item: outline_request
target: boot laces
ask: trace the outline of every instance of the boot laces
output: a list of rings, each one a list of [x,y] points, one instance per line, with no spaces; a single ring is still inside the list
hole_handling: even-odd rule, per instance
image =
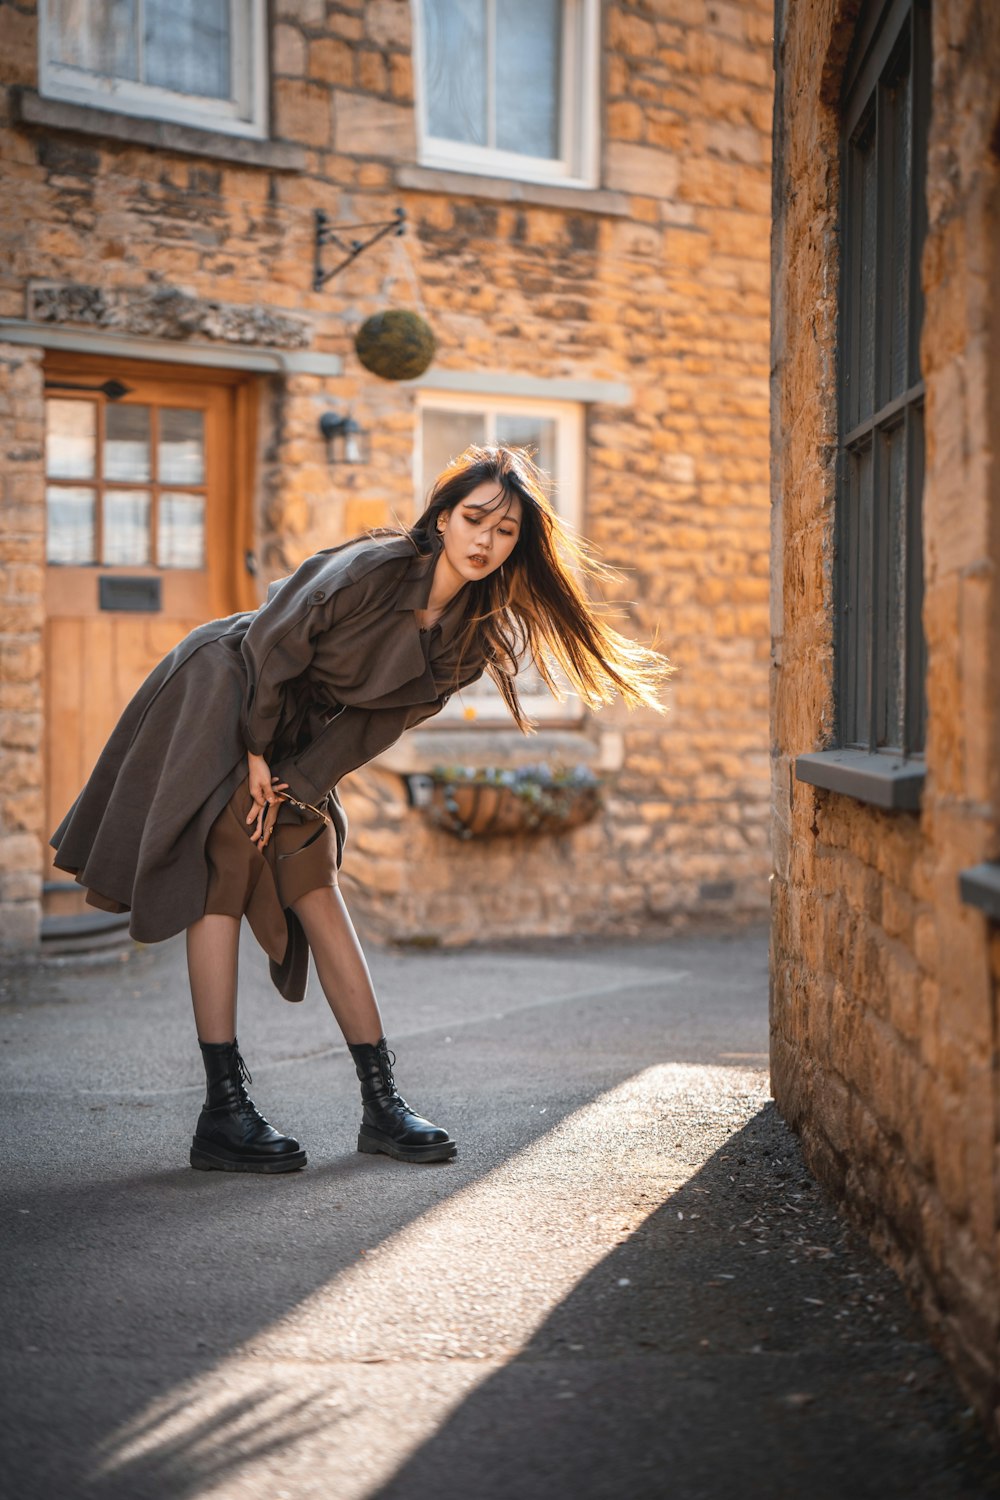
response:
[[[252,1083],[252,1075],[244,1060],[240,1051],[236,1048],[234,1059],[234,1070],[238,1099],[237,1109],[244,1117],[263,1124],[267,1123],[254,1103],[248,1096],[246,1085]]]

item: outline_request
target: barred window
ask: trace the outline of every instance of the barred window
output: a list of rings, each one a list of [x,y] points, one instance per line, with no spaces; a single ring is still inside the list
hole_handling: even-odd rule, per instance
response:
[[[918,358],[923,305],[919,259],[926,229],[925,177],[930,94],[929,0],[885,0],[863,10],[846,79],[843,105],[839,362],[839,439],[836,512],[835,637],[836,736],[841,748],[919,757],[924,749],[926,652],[921,619],[923,584],[921,511],[924,480],[924,388]]]

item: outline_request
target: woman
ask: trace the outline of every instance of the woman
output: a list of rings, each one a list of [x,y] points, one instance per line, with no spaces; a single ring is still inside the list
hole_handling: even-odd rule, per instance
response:
[[[562,527],[546,498],[542,475],[522,450],[498,447],[471,447],[438,478],[423,514],[409,531],[379,531],[319,553],[271,588],[261,609],[208,623],[192,632],[155,668],[123,713],[82,793],[52,838],[57,866],[74,874],[97,907],[131,913],[130,932],[139,942],[157,942],[184,930],[195,1021],[207,1077],[207,1096],[192,1139],[191,1164],[205,1170],[284,1172],[306,1165],[304,1149],[268,1124],[247,1095],[248,1074],[236,1040],[237,950],[243,914],[269,956],[272,979],[287,1000],[303,999],[311,950],[322,988],[355,1061],[364,1105],[357,1149],[420,1162],[450,1159],[457,1149],[447,1131],[415,1113],[398,1092],[370,974],[337,883],[347,827],[336,784],[442,707],[451,694],[489,672],[521,730],[529,729],[514,686],[518,666],[531,658],[553,691],[552,662],[591,707],[613,698],[662,709],[656,695],[668,663],[609,628],[574,577],[606,573]]]

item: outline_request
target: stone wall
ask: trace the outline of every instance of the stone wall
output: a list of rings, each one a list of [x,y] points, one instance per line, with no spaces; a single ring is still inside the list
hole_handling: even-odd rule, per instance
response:
[[[39,352],[0,344],[0,949],[31,947],[38,939],[42,873],[43,798],[41,748],[43,719],[44,529],[42,370]]]
[[[627,580],[618,591],[626,628],[658,641],[676,665],[668,715],[603,713],[579,734],[572,759],[597,758],[599,730],[622,738],[601,821],[563,836],[459,845],[406,807],[400,775],[383,767],[356,778],[344,793],[354,830],[344,884],[372,933],[444,942],[528,932],[617,931],[701,917],[728,922],[764,913],[767,887],[767,373],[771,0],[679,0],[603,5],[602,191],[592,194],[417,171],[409,5],[403,0],[339,3],[281,0],[272,5],[273,132],[285,165],[236,161],[128,139],[128,125],[99,135],[37,124],[35,5],[0,3],[0,137],[8,204],[0,247],[0,317],[66,318],[74,298],[50,287],[76,287],[79,326],[246,346],[247,338],[342,357],[342,376],[296,373],[273,385],[258,483],[262,582],[366,526],[413,515],[414,390],[368,376],[353,354],[353,332],[387,302],[412,302],[411,284],[392,239],[365,254],[319,293],[311,291],[313,209],[347,222],[386,219],[400,202],[409,214],[408,251],[438,343],[437,369],[621,382],[630,402],[587,406],[583,528]],[[331,471],[317,423],[332,403],[346,404],[371,437],[370,463]],[[481,731],[479,759],[496,762],[521,751],[516,736]]]
[[[920,362],[926,383],[927,461],[924,507],[925,631],[929,649],[927,776],[920,813],[889,812],[795,781],[794,756],[828,745],[832,722],[831,656],[835,406],[839,82],[858,6],[841,0],[819,0],[812,6],[783,5],[778,23],[772,338],[773,606],[772,746],[774,814],[771,1040],[772,1087],[780,1109],[801,1136],[810,1165],[868,1230],[923,1310],[978,1410],[995,1427],[997,1411],[997,940],[982,915],[959,901],[958,871],[1000,853],[1000,735],[998,729],[1000,482],[994,455],[1000,399],[1000,196],[995,79],[1000,71],[1000,12],[985,0],[933,6],[933,96],[928,179],[929,228],[921,271],[926,303]]]

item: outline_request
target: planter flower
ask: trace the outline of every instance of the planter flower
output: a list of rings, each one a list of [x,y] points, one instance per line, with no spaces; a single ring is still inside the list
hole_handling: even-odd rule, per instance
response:
[[[422,795],[413,798],[435,825],[461,839],[480,838],[527,833],[558,833],[584,823],[594,816],[601,805],[600,780],[584,765],[568,768],[538,764],[515,768],[436,767],[429,777],[423,778]]]

